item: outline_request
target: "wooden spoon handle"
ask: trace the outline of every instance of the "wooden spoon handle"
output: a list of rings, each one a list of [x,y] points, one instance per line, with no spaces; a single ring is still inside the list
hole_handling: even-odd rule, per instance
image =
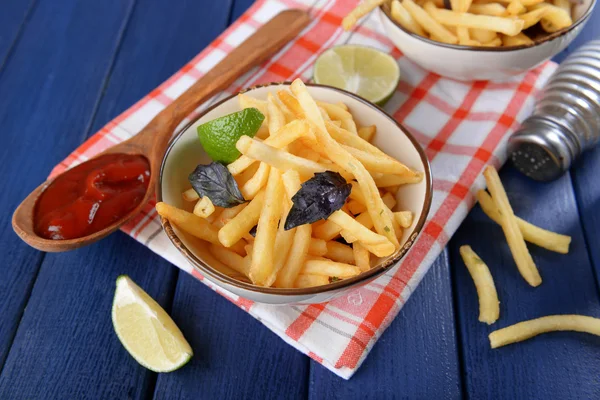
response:
[[[310,19],[309,14],[303,10],[294,9],[281,12],[265,24],[195,83],[185,92],[161,112],[137,135],[131,141],[140,146],[149,157],[152,164],[160,161],[171,136],[176,127],[200,105],[215,94],[225,89],[246,71],[266,60],[298,34],[308,23]]]

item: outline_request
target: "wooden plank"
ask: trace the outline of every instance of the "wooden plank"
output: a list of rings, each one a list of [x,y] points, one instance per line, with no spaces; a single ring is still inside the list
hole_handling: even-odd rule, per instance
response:
[[[194,358],[182,369],[173,373],[159,375],[156,386],[155,398],[209,399],[269,399],[273,398],[300,399],[306,398],[306,378],[308,374],[308,358],[284,342],[255,319],[187,274],[181,273],[179,279],[171,313],[186,336],[195,352]]]
[[[576,313],[600,317],[600,304],[596,285],[585,243],[569,175],[551,183],[538,183],[525,177],[511,168],[504,168],[501,176],[516,214],[539,226],[571,235],[573,239],[569,255],[559,255],[531,245],[529,249],[540,270],[543,282],[538,288],[531,288],[519,274],[505,242],[501,228],[486,217],[478,206],[469,214],[450,244],[453,275],[466,387],[469,398],[487,398],[600,398],[600,382],[597,378],[600,367],[600,359],[596,356],[600,338],[569,332],[546,334],[521,343],[494,350],[490,349],[487,335],[492,331],[524,320],[551,314]],[[500,302],[500,320],[491,326],[478,322],[478,301],[473,283],[458,253],[458,246],[469,243],[489,266],[496,283]]]
[[[0,203],[6,212],[0,213],[0,224],[5,228],[0,233],[0,242],[6,251],[4,261],[0,266],[0,354],[0,368],[3,364],[31,290],[43,254],[22,243],[9,227],[12,211],[27,194],[46,178],[52,167],[80,143],[94,112],[98,94],[103,85],[106,72],[110,64],[122,29],[132,6],[132,1],[112,0],[100,3],[84,3],[75,0],[63,1],[59,10],[53,0],[40,0],[32,12],[29,21],[0,76],[0,93],[3,100],[0,109],[0,129],[5,139],[0,149],[0,171],[9,190],[0,191]]]
[[[595,276],[599,287],[600,285],[600,249],[597,245],[600,239],[600,215],[598,211],[600,206],[600,184],[597,171],[600,170],[600,147],[583,154],[582,158],[572,168],[571,173],[581,221],[586,240],[587,249],[590,255],[595,272]]]
[[[22,0],[7,0],[2,2],[2,11],[0,14],[0,71],[10,51],[10,50],[14,45],[23,29],[26,22],[26,17],[31,10],[35,3],[35,0],[24,1]]]
[[[125,350],[114,333],[111,320],[111,308],[116,278],[122,274],[127,274],[168,310],[172,294],[172,290],[165,290],[165,283],[173,279],[176,273],[172,265],[131,240],[119,231],[97,244],[73,252],[47,255],[36,282],[0,379],[0,399],[71,399],[94,398],[102,399],[145,398],[152,394],[152,385],[155,375],[138,364]]]
[[[456,344],[450,275],[447,252],[445,250],[432,266],[430,270],[402,310],[374,347],[362,366],[350,380],[346,381],[336,376],[318,363],[311,361],[310,388],[310,398],[346,399],[351,398],[372,399],[394,398],[453,399],[461,397],[461,387]]]

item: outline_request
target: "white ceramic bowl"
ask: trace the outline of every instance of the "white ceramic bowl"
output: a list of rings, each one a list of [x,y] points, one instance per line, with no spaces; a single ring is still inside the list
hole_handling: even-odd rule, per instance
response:
[[[532,45],[509,47],[481,47],[445,44],[417,35],[406,30],[390,18],[386,5],[377,9],[387,35],[397,48],[410,59],[425,69],[441,75],[460,80],[470,81],[477,80],[504,80],[533,68],[548,60],[560,52],[571,43],[580,32],[588,20],[597,0],[584,0],[574,8],[574,24],[567,28],[535,39]]]
[[[186,235],[166,220],[162,219],[163,228],[175,246],[202,275],[217,285],[242,297],[258,302],[274,304],[307,303],[318,303],[326,301],[351,289],[370,281],[395,265],[412,245],[425,222],[432,200],[431,176],[430,167],[424,152],[415,139],[401,126],[381,109],[361,98],[337,88],[315,85],[307,85],[309,92],[315,99],[333,103],[341,101],[346,103],[360,125],[377,125],[377,133],[373,142],[388,154],[400,160],[412,168],[425,173],[425,178],[418,184],[404,185],[397,194],[397,210],[412,210],[415,214],[413,225],[404,231],[399,251],[368,271],[358,276],[318,287],[303,289],[288,289],[266,288],[238,281],[215,270],[206,261],[207,245],[201,241]],[[182,199],[181,193],[190,187],[187,177],[199,163],[209,163],[210,159],[205,153],[198,139],[196,131],[198,125],[221,116],[240,110],[236,96],[231,96],[208,109],[198,118],[175,135],[163,159],[157,191],[158,200],[182,208],[189,208]],[[266,99],[267,93],[282,88],[290,84],[271,84],[250,89],[244,92],[259,99]]]

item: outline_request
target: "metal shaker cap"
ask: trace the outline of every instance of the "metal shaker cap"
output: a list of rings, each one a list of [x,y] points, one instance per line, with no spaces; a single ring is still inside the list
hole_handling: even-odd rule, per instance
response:
[[[580,151],[578,141],[573,138],[569,132],[555,122],[551,120],[535,116],[527,119],[519,130],[508,140],[508,153],[514,166],[528,177],[540,181],[550,181],[556,179],[566,171]]]

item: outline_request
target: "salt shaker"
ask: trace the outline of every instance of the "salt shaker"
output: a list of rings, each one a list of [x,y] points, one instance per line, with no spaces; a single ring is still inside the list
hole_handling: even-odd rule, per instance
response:
[[[536,104],[533,114],[525,120],[520,129],[508,140],[508,154],[514,165],[527,176],[540,181],[554,180],[567,170],[582,152],[594,146],[600,140],[600,39],[586,43],[565,59],[549,80],[540,99]]]

